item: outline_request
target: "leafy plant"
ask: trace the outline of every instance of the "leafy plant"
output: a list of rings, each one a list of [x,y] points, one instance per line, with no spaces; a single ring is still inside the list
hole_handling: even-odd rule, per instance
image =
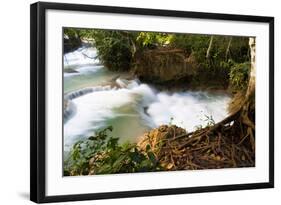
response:
[[[137,36],[136,41],[141,47],[147,48],[160,47],[158,46],[162,47],[169,44],[172,40],[174,36],[173,34],[160,33],[156,32],[139,32]]]
[[[247,88],[248,81],[249,77],[250,67],[250,63],[248,62],[244,63],[235,64],[231,69],[229,76],[232,89],[237,90],[243,90]]]
[[[209,127],[215,125],[215,122],[211,114],[210,116],[206,115],[205,115],[205,118],[207,119],[203,120],[207,122],[207,127]]]
[[[111,70],[128,70],[130,67],[130,65],[132,58],[131,38],[130,33],[126,32],[118,31],[95,30],[93,33],[94,43],[94,45],[97,49],[99,58],[106,67]]]
[[[146,152],[142,152],[137,148],[136,144],[126,143],[119,145],[118,142],[118,138],[108,137],[107,131],[112,131],[113,128],[110,126],[99,132],[94,136],[92,136],[85,140],[79,141],[75,144],[71,150],[69,158],[65,160],[64,171],[64,175],[78,175],[99,174],[122,173],[140,172],[155,171],[162,169],[158,162],[154,153],[148,148],[147,148]]]

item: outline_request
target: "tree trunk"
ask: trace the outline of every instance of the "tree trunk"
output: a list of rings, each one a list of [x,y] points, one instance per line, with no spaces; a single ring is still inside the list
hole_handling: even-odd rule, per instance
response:
[[[213,40],[213,36],[211,36],[208,48],[206,54],[206,58],[209,59],[211,49],[212,49]]]
[[[249,38],[249,43],[251,55],[251,63],[250,78],[248,84],[248,86],[246,94],[246,100],[248,100],[255,92],[255,84],[256,68],[256,60],[255,62],[256,51],[255,38],[251,38],[253,37]]]
[[[229,42],[227,47],[225,56],[225,60],[227,60],[230,49],[231,44],[232,40],[232,37],[230,37]]]

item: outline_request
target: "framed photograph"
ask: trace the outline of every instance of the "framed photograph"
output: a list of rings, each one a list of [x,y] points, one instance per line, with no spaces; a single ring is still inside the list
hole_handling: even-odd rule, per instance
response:
[[[38,203],[176,194],[267,188],[274,188],[274,18],[270,17],[134,8],[40,2],[31,5],[31,140],[30,200]]]

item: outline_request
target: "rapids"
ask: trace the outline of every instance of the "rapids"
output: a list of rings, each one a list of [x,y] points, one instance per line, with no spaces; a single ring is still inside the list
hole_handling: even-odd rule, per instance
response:
[[[64,97],[65,101],[64,124],[64,148],[67,152],[71,146],[80,139],[93,135],[98,131],[110,125],[114,126],[112,134],[115,137],[119,137],[121,142],[129,141],[134,143],[144,132],[163,124],[174,124],[184,128],[192,132],[198,126],[206,126],[210,117],[216,122],[224,119],[227,115],[227,106],[231,96],[222,92],[192,91],[176,92],[160,91],[156,89],[151,85],[140,83],[138,79],[129,80],[123,78],[120,73],[109,71],[102,66],[96,58],[96,50],[93,48],[88,48],[82,47],[75,51],[64,56]]]

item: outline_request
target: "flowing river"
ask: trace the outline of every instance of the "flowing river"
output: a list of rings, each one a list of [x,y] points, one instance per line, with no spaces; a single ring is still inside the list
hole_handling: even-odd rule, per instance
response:
[[[75,51],[64,55],[64,97],[65,101],[64,122],[64,150],[68,151],[75,142],[93,135],[98,131],[110,125],[113,126],[112,136],[120,138],[120,142],[130,141],[131,142],[136,142],[139,136],[153,128],[157,127],[163,124],[174,124],[184,128],[192,132],[198,125],[206,126],[210,117],[216,122],[224,119],[227,115],[227,106],[231,96],[223,92],[191,91],[177,92],[159,91],[152,86],[147,84],[141,83],[136,79],[126,79],[126,74],[109,71],[101,65],[96,57],[96,50],[91,47],[82,47]]]

